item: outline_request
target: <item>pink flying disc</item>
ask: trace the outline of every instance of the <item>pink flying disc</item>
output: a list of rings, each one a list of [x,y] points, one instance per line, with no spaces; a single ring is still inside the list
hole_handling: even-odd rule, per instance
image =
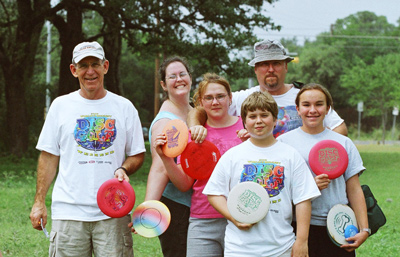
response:
[[[348,164],[348,155],[345,149],[342,145],[335,141],[331,140],[322,140],[313,146],[309,154],[309,163],[312,170],[316,175],[327,174],[330,179],[334,179],[339,177],[346,171]]]
[[[162,148],[164,154],[169,157],[176,157],[181,154],[184,150],[188,142],[189,135],[189,131],[187,125],[182,120],[178,119],[173,119],[168,122],[164,128],[163,132],[166,136],[167,142]]]
[[[216,164],[221,156],[218,148],[211,142],[206,140],[201,143],[196,143],[192,141],[187,145],[181,156],[181,165],[185,173],[191,177],[199,180],[204,179],[208,179],[211,175],[213,171]]]
[[[119,218],[124,216],[128,214],[132,209],[134,205],[135,201],[135,194],[134,190],[130,184],[126,181],[119,181],[116,177],[103,183],[100,187],[97,194],[97,202],[100,209],[104,214],[110,217],[115,218]]]
[[[170,224],[171,216],[170,212],[167,206],[161,202],[156,200],[150,200],[144,202],[138,206],[132,214],[133,226],[136,232],[141,236],[149,238],[158,236],[165,232],[169,225]]]

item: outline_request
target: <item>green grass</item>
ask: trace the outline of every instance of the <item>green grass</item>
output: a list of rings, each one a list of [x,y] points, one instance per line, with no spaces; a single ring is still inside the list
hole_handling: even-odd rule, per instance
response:
[[[368,184],[379,204],[385,214],[387,221],[385,225],[378,230],[378,232],[368,239],[357,251],[357,257],[379,257],[383,256],[388,257],[396,257],[400,252],[400,248],[399,244],[400,238],[400,220],[398,217],[398,212],[400,208],[400,195],[398,191],[398,186],[400,182],[400,146],[386,145],[357,145],[362,156],[366,170],[360,178],[361,184]]]
[[[35,193],[36,177],[36,160],[26,159],[19,160],[3,157],[0,161],[0,250],[4,256],[32,257],[36,256],[40,257],[47,256],[49,242],[41,231],[33,229],[29,220],[29,216]],[[376,145],[359,145],[358,147],[364,161],[364,165],[367,169],[360,179],[362,184],[368,184],[371,188],[386,216],[387,220],[386,225],[364,243],[357,251],[357,257],[397,256],[400,251],[399,240],[400,242],[400,220],[397,216],[400,205],[400,196],[398,192],[398,183],[400,183],[400,146]],[[162,257],[158,238],[145,238],[138,235],[133,235],[135,257]],[[136,196],[136,206],[144,201],[147,176],[151,162],[149,151],[144,164],[140,170],[130,177],[131,183],[135,190]],[[51,197],[49,192],[45,203],[50,211]],[[51,221],[49,220],[48,228],[51,229]]]

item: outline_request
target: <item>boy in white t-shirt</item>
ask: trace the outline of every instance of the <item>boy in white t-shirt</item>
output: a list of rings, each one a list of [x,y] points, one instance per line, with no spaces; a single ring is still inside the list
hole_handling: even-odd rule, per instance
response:
[[[250,139],[228,150],[221,158],[215,168],[203,192],[213,207],[228,219],[228,223],[225,234],[225,257],[241,256],[291,256],[292,252],[294,256],[308,256],[308,248],[307,243],[311,212],[311,200],[318,197],[320,193],[310,173],[308,166],[298,152],[290,146],[276,140],[273,135],[273,130],[276,125],[278,110],[278,106],[269,93],[253,92],[242,104],[241,116],[245,126],[250,135]],[[246,224],[236,221],[229,212],[227,205],[227,198],[230,191],[235,185],[245,181],[252,181],[260,184],[268,191],[270,198],[270,208],[266,217],[256,224]],[[297,230],[297,239],[291,225],[292,219],[292,204],[296,207]]]

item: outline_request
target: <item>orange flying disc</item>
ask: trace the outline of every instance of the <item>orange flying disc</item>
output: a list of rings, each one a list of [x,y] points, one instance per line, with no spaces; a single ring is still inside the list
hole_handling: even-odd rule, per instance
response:
[[[176,157],[181,154],[184,150],[188,142],[189,133],[187,125],[182,120],[178,119],[173,119],[168,122],[164,128],[163,132],[166,136],[167,140],[166,144],[162,146],[162,150],[165,155],[169,157]]]

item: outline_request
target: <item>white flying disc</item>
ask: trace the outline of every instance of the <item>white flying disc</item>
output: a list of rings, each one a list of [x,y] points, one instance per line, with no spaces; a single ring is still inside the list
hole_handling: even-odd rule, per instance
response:
[[[264,218],[267,214],[269,209],[270,201],[268,193],[264,187],[257,183],[248,181],[237,184],[231,191],[228,196],[227,203],[228,209],[233,218],[238,221],[242,223],[253,224],[258,222]]]
[[[334,244],[338,246],[349,243],[345,239],[345,231],[347,226],[352,225],[358,228],[356,217],[353,210],[347,205],[342,204],[338,204],[333,206],[329,212],[327,218],[327,226],[328,234]]]

